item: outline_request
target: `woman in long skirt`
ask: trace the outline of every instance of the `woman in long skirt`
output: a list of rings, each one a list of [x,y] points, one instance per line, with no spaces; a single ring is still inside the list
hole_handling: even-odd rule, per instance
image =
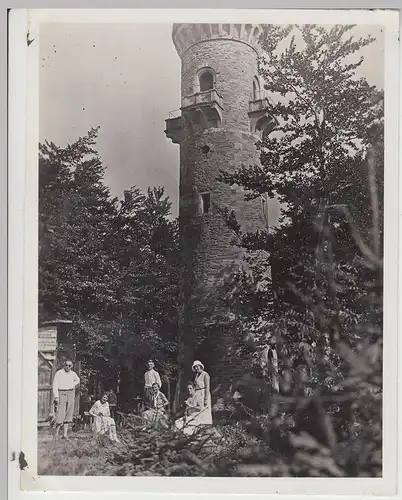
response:
[[[166,413],[166,408],[169,404],[169,403],[166,397],[159,389],[159,384],[155,382],[152,386],[152,392],[150,396],[150,401],[149,408],[141,414],[147,425],[148,424],[160,424],[166,428],[168,424]]]
[[[88,413],[94,417],[94,429],[95,433],[103,435],[107,432],[109,433],[109,437],[111,441],[119,442],[116,432],[116,427],[114,419],[110,415],[110,410],[108,402],[108,395],[104,394],[101,399],[96,401]]]
[[[197,360],[192,364],[192,369],[196,374],[194,383],[195,389],[200,395],[203,406],[198,419],[198,423],[201,425],[212,425],[212,406],[211,401],[210,382],[210,378],[209,374],[205,371],[204,366],[201,362]]]
[[[175,421],[175,427],[180,430],[187,435],[191,435],[197,430],[199,422],[199,416],[203,405],[201,399],[200,394],[195,391],[194,385],[190,382],[187,386],[189,396],[184,403],[185,407],[185,412],[184,417],[180,418]]]

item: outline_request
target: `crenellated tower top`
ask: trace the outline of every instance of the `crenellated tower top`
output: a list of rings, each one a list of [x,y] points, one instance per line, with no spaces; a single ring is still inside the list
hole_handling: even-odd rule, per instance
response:
[[[203,23],[201,24],[174,24],[172,35],[173,41],[180,58],[192,46],[207,40],[218,40],[220,39],[237,41],[248,45],[254,49],[259,55],[259,38],[263,29],[261,24],[221,24]]]

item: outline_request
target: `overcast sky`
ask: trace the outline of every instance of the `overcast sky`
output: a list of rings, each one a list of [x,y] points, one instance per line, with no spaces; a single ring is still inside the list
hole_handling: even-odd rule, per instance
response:
[[[91,127],[100,126],[97,148],[107,169],[106,180],[114,195],[121,196],[123,190],[135,185],[143,189],[149,186],[164,186],[173,203],[172,211],[174,216],[178,213],[179,146],[171,143],[164,135],[165,121],[171,111],[180,108],[180,61],[171,39],[172,25],[166,24],[52,24],[41,25],[40,39],[40,141],[48,140],[62,146],[86,134]],[[369,27],[356,28],[356,36],[364,36],[370,33],[377,38],[377,42],[361,52],[367,58],[359,72],[372,84],[383,87],[383,38],[379,27]]]

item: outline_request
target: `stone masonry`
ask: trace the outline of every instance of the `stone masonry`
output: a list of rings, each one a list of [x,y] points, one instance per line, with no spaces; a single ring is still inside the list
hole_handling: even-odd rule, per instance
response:
[[[194,359],[201,358],[211,376],[213,387],[221,383],[223,365],[227,376],[226,342],[230,340],[229,310],[212,311],[206,304],[208,295],[218,290],[226,276],[242,265],[243,251],[236,243],[235,235],[228,228],[222,214],[222,210],[234,211],[244,232],[267,228],[265,206],[261,199],[246,202],[241,187],[227,185],[217,180],[221,170],[233,171],[242,165],[258,164],[259,157],[255,144],[272,119],[269,114],[268,100],[262,94],[257,74],[258,38],[262,28],[258,25],[236,24],[176,24],[173,28],[173,40],[182,62],[181,81],[181,116],[166,120],[166,135],[180,145],[180,203],[179,212],[182,258],[180,332],[182,340],[181,361],[183,369],[181,387],[192,377],[189,367]],[[206,72],[210,85],[203,89],[202,79]]]

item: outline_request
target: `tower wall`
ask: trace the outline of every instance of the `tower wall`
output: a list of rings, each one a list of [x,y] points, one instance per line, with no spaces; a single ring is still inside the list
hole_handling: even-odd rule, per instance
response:
[[[197,73],[204,67],[212,68],[216,76],[215,88],[222,97],[223,106],[222,121],[218,128],[209,128],[197,133],[188,133],[180,146],[180,215],[183,238],[192,240],[184,243],[183,254],[193,254],[185,256],[195,276],[195,285],[215,282],[225,269],[239,264],[243,253],[241,249],[235,246],[234,235],[227,227],[219,212],[225,208],[235,211],[244,231],[252,231],[264,227],[265,223],[260,200],[244,201],[244,190],[216,181],[221,170],[233,171],[242,165],[258,163],[258,154],[255,145],[258,138],[250,132],[249,105],[252,95],[252,82],[257,73],[257,52],[249,44],[242,41],[230,39],[201,40],[190,47],[182,54],[181,92],[183,97],[193,94]],[[211,213],[201,214],[201,194],[206,192],[211,194]],[[209,148],[209,152],[202,152],[205,147]]]
[[[187,359],[202,358],[213,379],[213,385],[221,384],[224,378],[232,376],[224,360],[231,333],[224,325],[230,310],[220,303],[218,308],[212,306],[208,299],[218,291],[222,300],[226,292],[225,281],[242,266],[245,251],[238,244],[236,236],[228,227],[220,212],[226,208],[234,211],[244,233],[266,228],[261,200],[244,201],[244,190],[239,187],[232,187],[216,180],[221,169],[228,170],[259,162],[255,144],[255,137],[248,133],[239,132],[234,129],[216,128],[188,138],[181,145],[180,217],[182,272],[182,300],[185,305],[182,325],[184,340],[188,352]],[[211,211],[207,214],[200,213],[200,196],[202,192],[211,192]],[[205,155],[200,148],[207,144],[211,150]],[[207,337],[207,341],[200,344],[200,340]],[[211,323],[215,325],[212,330],[208,327]],[[187,378],[192,376],[187,371]],[[190,366],[186,360],[185,365]]]
[[[244,255],[244,250],[238,246],[235,234],[229,229],[222,215],[224,209],[233,210],[244,232],[267,228],[261,199],[246,202],[242,188],[230,186],[217,180],[221,170],[234,171],[242,165],[258,164],[259,156],[255,143],[260,138],[251,132],[249,106],[253,93],[253,80],[257,75],[257,50],[252,44],[261,28],[251,25],[174,25],[173,38],[182,61],[181,82],[182,103],[189,96],[194,96],[200,91],[197,86],[199,70],[211,68],[215,76],[214,88],[221,98],[221,114],[216,124],[200,127],[195,123],[197,106],[193,106],[191,111],[182,107],[182,130],[176,142],[180,142],[180,206],[179,210],[182,264],[181,285],[181,324],[182,348],[180,361],[184,370],[183,385],[191,376],[191,364],[195,355],[200,355],[212,377],[214,386],[220,383],[221,372],[219,368],[227,351],[226,341],[230,335],[225,318],[230,311],[221,305],[219,311],[211,309],[207,297],[219,290],[226,276],[239,269]],[[210,195],[210,208],[207,214],[203,212],[202,195]],[[199,339],[204,339],[205,349]]]
[[[205,281],[213,284],[226,268],[232,268],[239,265],[244,252],[238,245],[235,235],[227,226],[222,215],[224,208],[234,212],[244,232],[253,231],[266,227],[261,200],[245,201],[244,192],[240,187],[230,186],[217,180],[221,170],[234,170],[243,164],[247,165],[259,162],[255,144],[255,137],[248,133],[242,133],[234,129],[216,128],[187,138],[181,145],[180,160],[180,220],[183,242],[182,255],[202,285]],[[201,193],[210,193],[211,205],[210,212],[206,214],[201,212]],[[203,153],[203,146],[209,146],[209,153]]]
[[[257,53],[252,47],[242,41],[222,39],[213,39],[215,40],[202,41],[188,48],[182,57],[181,88],[182,97],[192,94],[194,78],[202,67],[211,67],[216,72],[216,89],[223,99],[222,127],[234,128],[238,131],[249,132],[250,128],[250,121],[248,115],[248,108],[252,95],[252,85],[253,79],[257,74]]]

